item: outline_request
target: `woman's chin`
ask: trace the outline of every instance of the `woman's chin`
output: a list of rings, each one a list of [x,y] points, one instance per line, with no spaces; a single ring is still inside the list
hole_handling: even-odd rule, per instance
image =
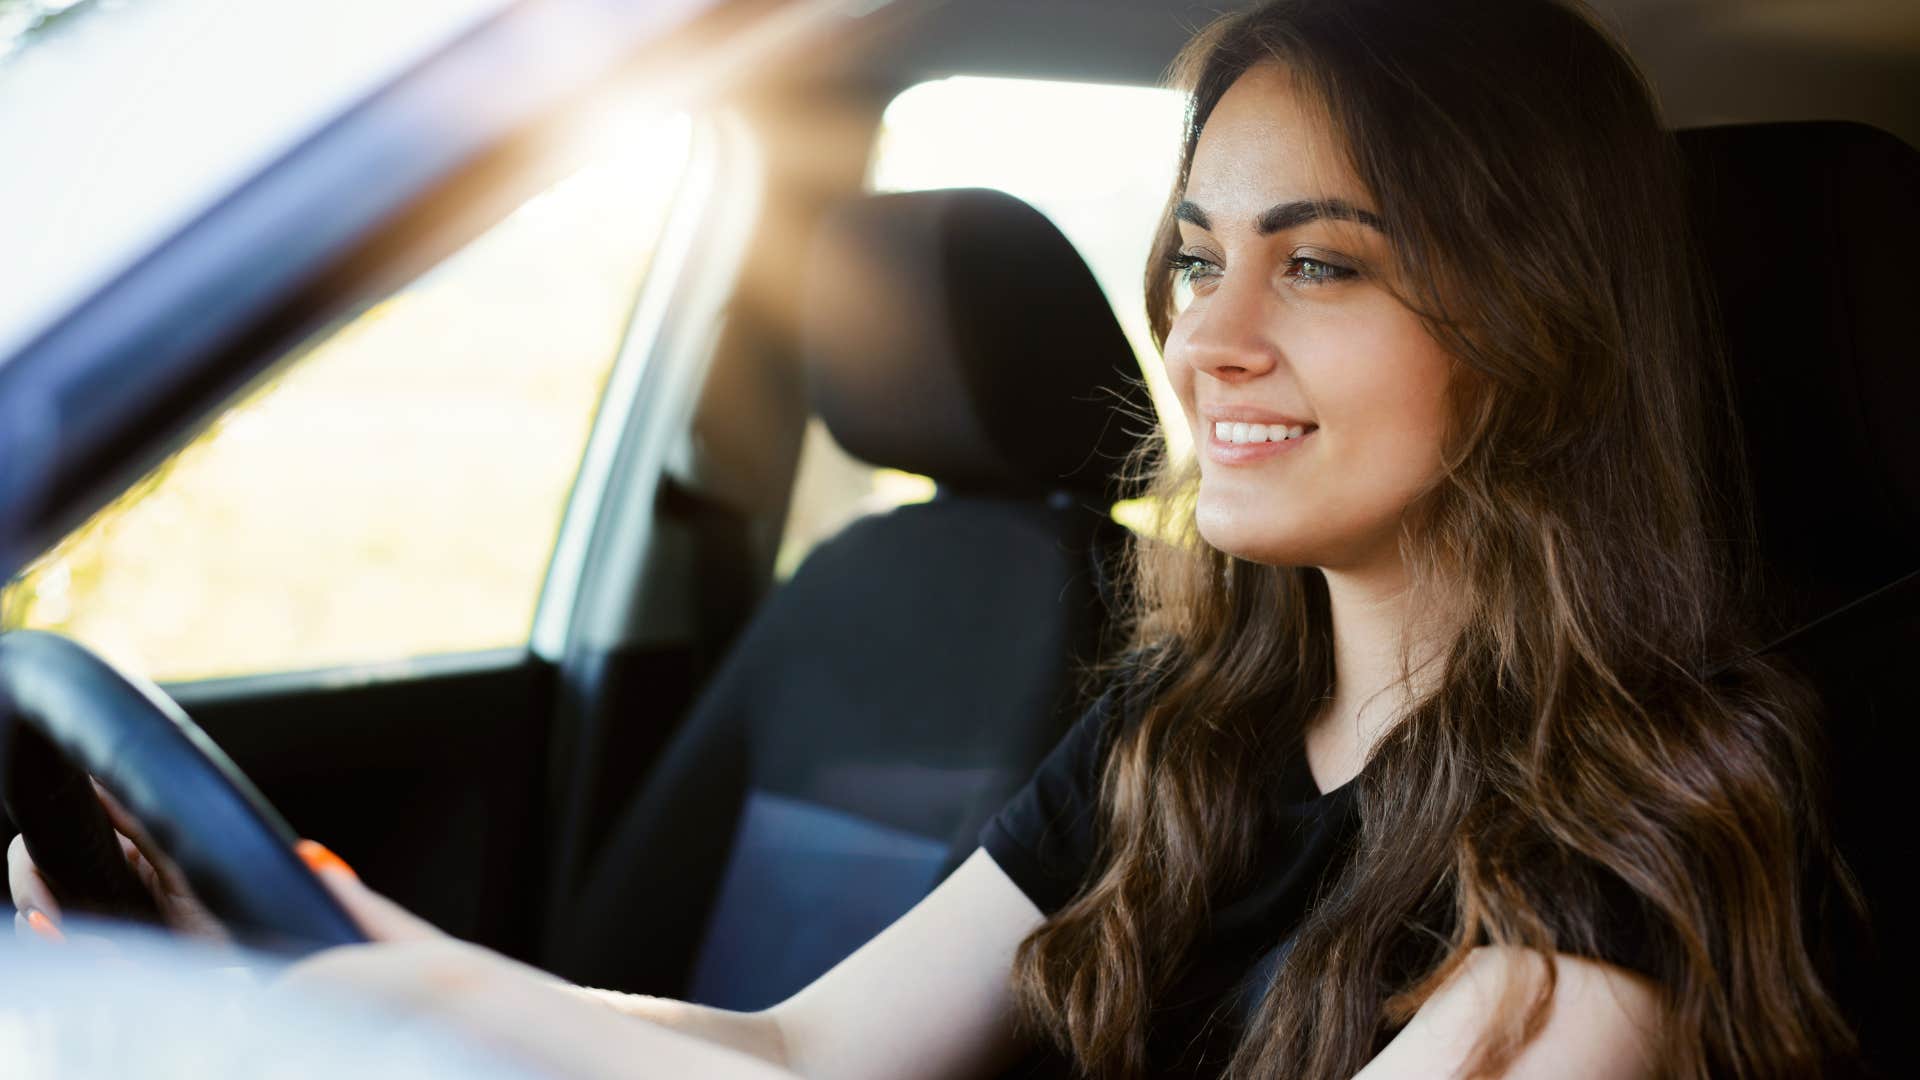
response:
[[[1235,558],[1268,565],[1287,566],[1316,565],[1309,540],[1271,521],[1260,521],[1224,508],[1210,510],[1203,502],[1195,516],[1199,534],[1211,547]]]

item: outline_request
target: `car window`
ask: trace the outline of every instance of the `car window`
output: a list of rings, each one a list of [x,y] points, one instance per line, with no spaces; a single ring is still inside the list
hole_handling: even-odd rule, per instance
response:
[[[316,334],[156,471],[43,556],[0,596],[0,624],[65,632],[150,678],[176,680],[314,668],[519,645],[528,638],[548,560],[592,421],[689,150],[693,124],[683,115],[625,117],[617,139],[592,164],[541,193],[408,286]]]
[[[1175,91],[1133,86],[958,76],[919,84],[898,94],[884,113],[869,171],[869,190],[880,192],[978,186],[1003,190],[1033,204],[1060,228],[1093,270],[1132,343],[1162,416],[1177,416],[1177,406],[1150,338],[1143,303],[1141,281],[1156,221],[1173,182],[1185,99]],[[797,566],[811,546],[856,515],[931,496],[931,481],[861,464],[845,455],[816,420],[806,438],[779,565],[786,572]],[[1164,426],[1176,452],[1186,452],[1188,439],[1184,422]],[[1115,516],[1131,524],[1143,519],[1133,507],[1121,506]]]

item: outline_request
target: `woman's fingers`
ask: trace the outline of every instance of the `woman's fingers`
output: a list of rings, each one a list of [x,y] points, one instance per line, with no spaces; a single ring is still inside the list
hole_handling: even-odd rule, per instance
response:
[[[51,890],[27,851],[23,836],[16,835],[9,846],[7,856],[9,887],[13,903],[23,921],[28,912],[38,911],[52,925],[60,921],[60,908]]]
[[[386,942],[422,941],[449,937],[443,931],[367,887],[345,862],[323,845],[311,840],[301,840],[295,850],[371,940]]]
[[[318,842],[303,840],[296,845],[296,852],[371,940],[393,942],[422,941],[449,937],[441,930],[367,887],[344,861]],[[119,836],[122,849],[143,885],[169,905],[168,918],[181,930],[224,941],[228,936],[223,926],[196,900],[176,867],[145,840],[145,834],[118,803],[100,789],[101,800]],[[24,838],[16,835],[7,851],[9,888],[16,910],[16,934],[50,940],[61,936],[59,904],[26,850]]]
[[[21,940],[42,940],[58,943],[64,943],[67,935],[44,914],[37,910],[16,910],[14,918],[16,937]]]
[[[132,847],[145,861],[155,876],[149,886],[170,895],[191,895],[191,889],[175,863],[162,852],[143,827],[97,780],[92,780],[93,787],[111,824],[123,839],[123,848]]]
[[[205,906],[185,883],[184,876],[172,868],[170,862],[157,867],[133,839],[121,834],[118,839],[130,867],[141,884],[158,902],[164,923],[177,931],[212,942],[225,943],[232,941],[231,935],[224,924]]]
[[[142,884],[159,902],[165,921],[176,930],[216,942],[231,941],[231,936],[225,927],[199,899],[176,863],[163,852],[137,820],[96,779],[92,785],[110,823],[118,834],[123,853]]]

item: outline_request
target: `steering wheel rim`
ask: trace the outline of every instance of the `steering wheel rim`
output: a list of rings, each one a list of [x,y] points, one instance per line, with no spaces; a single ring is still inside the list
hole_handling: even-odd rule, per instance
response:
[[[122,673],[82,646],[60,635],[17,629],[0,635],[0,748],[5,798],[38,864],[61,865],[59,852],[76,843],[98,850],[105,822],[73,813],[74,793],[89,773],[144,826],[155,843],[177,863],[198,895],[243,945],[294,954],[368,940],[331,894],[294,851],[295,833],[228,758],[157,685]],[[98,878],[88,882],[55,882],[56,889],[125,891],[123,886]]]

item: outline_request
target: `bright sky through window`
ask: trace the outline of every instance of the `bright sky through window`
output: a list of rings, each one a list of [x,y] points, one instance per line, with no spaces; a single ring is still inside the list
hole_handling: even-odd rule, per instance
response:
[[[1173,91],[1141,87],[974,77],[954,77],[916,85],[899,95],[885,111],[869,182],[876,192],[971,186],[1001,189],[1032,204],[1054,221],[1090,264],[1139,355],[1175,449],[1185,453],[1189,437],[1148,334],[1141,285],[1155,222],[1174,180],[1184,98]]]

